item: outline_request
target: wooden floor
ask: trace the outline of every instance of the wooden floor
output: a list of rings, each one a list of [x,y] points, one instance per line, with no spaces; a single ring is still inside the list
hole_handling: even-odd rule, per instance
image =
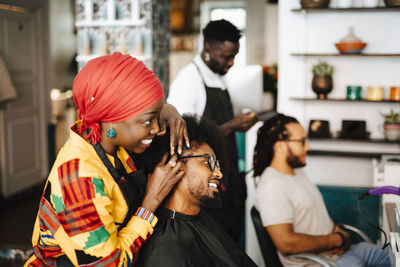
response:
[[[0,200],[0,266],[22,266],[22,261],[16,260],[11,261],[6,259],[10,254],[14,253],[25,252],[32,248],[31,240],[34,223],[38,209],[40,197],[41,197],[44,185],[40,184],[10,198]]]

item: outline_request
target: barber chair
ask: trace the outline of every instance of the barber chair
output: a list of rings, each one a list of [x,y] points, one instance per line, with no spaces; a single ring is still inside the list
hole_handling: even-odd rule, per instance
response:
[[[254,226],[259,244],[262,254],[264,262],[268,267],[283,267],[283,266],[279,258],[277,250],[273,242],[264,226],[263,226],[260,215],[257,209],[253,206],[251,210],[251,216]],[[320,264],[325,267],[331,267],[331,264],[324,259],[315,255],[311,254],[298,254],[290,256],[294,258],[305,259],[310,260]],[[360,236],[361,239],[367,242],[372,242],[368,237],[368,236],[358,229],[354,227],[346,225],[341,225],[347,230],[353,231]]]

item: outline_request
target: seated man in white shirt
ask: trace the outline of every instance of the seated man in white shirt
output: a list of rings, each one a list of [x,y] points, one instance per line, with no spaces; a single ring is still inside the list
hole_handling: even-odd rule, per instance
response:
[[[352,246],[349,233],[333,222],[328,213],[322,197],[318,189],[307,177],[302,169],[306,164],[306,155],[310,148],[308,143],[307,134],[295,118],[278,114],[264,122],[258,133],[254,156],[254,177],[261,176],[256,192],[255,205],[259,212],[264,225],[279,252],[280,258],[284,266],[310,266],[311,261],[291,258],[290,255],[302,253],[315,253],[329,261],[334,265],[343,267],[354,266],[391,266],[391,253],[388,248],[384,250],[379,246],[369,243],[363,242]]]

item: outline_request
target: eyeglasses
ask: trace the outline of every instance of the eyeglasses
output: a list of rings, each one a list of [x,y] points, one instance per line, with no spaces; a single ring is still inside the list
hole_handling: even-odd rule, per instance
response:
[[[294,142],[298,142],[302,143],[302,144],[304,147],[307,142],[308,144],[308,140],[309,141],[307,137],[299,139],[289,139],[283,140],[281,141]]]
[[[179,157],[179,159],[193,158],[197,158],[204,157],[208,158],[208,162],[207,162],[211,171],[214,171],[215,167],[215,165],[218,169],[222,169],[220,168],[220,164],[218,160],[216,160],[215,156],[210,154],[204,154],[200,155],[192,155]]]

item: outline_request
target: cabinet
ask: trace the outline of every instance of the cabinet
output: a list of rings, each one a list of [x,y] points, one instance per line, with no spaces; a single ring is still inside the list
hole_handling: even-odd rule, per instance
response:
[[[154,71],[165,88],[168,84],[169,80],[168,72],[169,60],[169,11],[170,9],[168,0],[76,0],[76,20],[75,25],[77,30],[78,40],[78,51],[76,59],[80,70],[88,61],[99,56],[119,52],[125,54],[129,54],[143,61],[148,67]]]
[[[301,9],[298,1],[292,1],[284,0],[280,7],[279,27],[280,37],[280,58],[279,62],[280,72],[278,100],[278,110],[296,116],[306,128],[311,119],[324,119],[330,121],[331,131],[335,133],[340,131],[342,119],[365,120],[367,123],[367,129],[373,139],[383,139],[383,134],[380,129],[383,119],[380,112],[387,113],[391,108],[400,111],[400,103],[386,100],[382,101],[346,101],[346,85],[362,85],[362,97],[366,98],[366,93],[367,86],[375,85],[384,86],[384,98],[389,99],[389,87],[400,84],[400,28],[393,25],[400,25],[400,8],[351,8]],[[326,61],[336,68],[333,76],[334,86],[326,101],[317,101],[311,87],[311,66],[321,59]],[[368,44],[362,54],[350,55],[339,54],[333,45],[346,35],[349,27],[353,27],[356,35]]]

